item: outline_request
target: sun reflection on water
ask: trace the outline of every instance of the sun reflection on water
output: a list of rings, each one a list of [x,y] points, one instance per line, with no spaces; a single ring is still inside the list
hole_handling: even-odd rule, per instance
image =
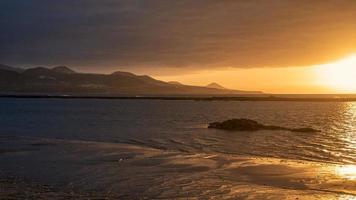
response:
[[[355,196],[351,196],[347,195],[348,196],[344,195],[346,196],[342,196],[337,199],[340,200],[356,200],[356,197]]]
[[[356,130],[356,103],[354,102],[348,102],[346,104],[342,119],[343,127],[345,127],[340,130],[341,135],[339,135],[339,139],[343,141],[344,141],[344,146],[342,149],[343,151],[347,151],[349,155],[347,156],[353,158],[355,154],[356,146],[356,140],[355,136]],[[347,179],[350,180],[356,180],[356,166],[353,160],[351,163],[347,165],[342,165],[335,167],[335,174],[341,178]]]
[[[338,138],[336,140],[340,141],[340,146],[337,146],[337,142],[334,143],[335,148],[341,153],[340,159],[346,163],[353,164],[355,164],[356,160],[356,107],[356,103],[354,102],[349,102],[342,104],[344,105],[342,113],[339,118],[335,118],[335,123],[339,125],[339,129],[336,131],[336,135],[334,135]]]
[[[339,166],[335,168],[335,171],[336,175],[341,176],[339,177],[345,178],[351,180],[356,180],[356,165],[342,165],[344,166]]]

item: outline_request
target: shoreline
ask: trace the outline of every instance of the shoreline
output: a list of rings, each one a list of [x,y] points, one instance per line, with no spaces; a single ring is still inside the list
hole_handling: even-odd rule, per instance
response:
[[[178,100],[201,101],[272,101],[295,102],[356,102],[356,97],[347,97],[351,95],[340,95],[335,97],[331,97],[328,95],[324,95],[327,97],[313,97],[319,95],[312,95],[309,97],[305,97],[308,95],[299,95],[301,97],[296,97],[297,95],[278,95],[262,96],[258,95],[254,96],[249,95],[235,96],[106,96],[86,95],[80,96],[82,95],[19,95],[0,95],[0,98],[15,98],[24,99],[28,98],[37,99],[102,99],[133,100]],[[322,94],[318,96],[323,96]]]
[[[237,198],[248,197],[260,199],[264,198],[279,199],[325,199],[354,198],[356,194],[355,180],[352,173],[348,171],[347,165],[330,164],[298,160],[280,159],[276,158],[196,152],[186,153],[156,149],[130,144],[39,138],[23,137],[4,137],[0,141],[7,146],[20,151],[11,151],[0,153],[0,160],[6,160],[6,166],[0,167],[0,186],[6,190],[0,197],[9,198],[17,197],[22,198],[44,198],[85,199],[89,198],[124,199],[140,198],[155,199],[179,199],[212,197],[217,198]]]

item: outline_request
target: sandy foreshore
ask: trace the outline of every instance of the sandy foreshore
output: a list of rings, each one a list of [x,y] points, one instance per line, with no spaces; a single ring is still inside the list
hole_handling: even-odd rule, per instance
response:
[[[181,152],[164,150],[128,144],[79,141],[1,136],[0,141],[1,145],[0,150],[0,199],[95,199],[99,198],[114,199],[253,199],[347,199],[356,198],[356,168],[352,165],[333,164],[259,157],[192,152]]]

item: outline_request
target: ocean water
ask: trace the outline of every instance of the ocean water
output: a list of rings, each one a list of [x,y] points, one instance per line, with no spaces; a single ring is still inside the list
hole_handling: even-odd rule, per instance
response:
[[[20,99],[2,98],[0,102],[0,198],[71,199],[167,199],[340,199],[356,199],[356,102],[286,102],[242,101],[137,100],[55,99]],[[321,130],[315,133],[301,133],[285,131],[266,131],[242,132],[207,129],[208,122],[227,120],[231,118],[249,118],[264,124],[295,128],[300,127],[310,127]],[[9,176],[17,179],[9,181]]]
[[[167,150],[174,150],[188,152],[216,152],[229,154],[248,155],[338,163],[356,163],[356,103],[352,102],[262,102],[216,101],[186,101],[164,100],[112,100],[72,99],[0,99],[0,134],[76,140],[127,143],[140,145]],[[317,133],[296,133],[285,131],[236,132],[208,129],[206,125],[210,122],[225,120],[231,118],[249,118],[265,124],[292,127],[312,127],[322,131]]]

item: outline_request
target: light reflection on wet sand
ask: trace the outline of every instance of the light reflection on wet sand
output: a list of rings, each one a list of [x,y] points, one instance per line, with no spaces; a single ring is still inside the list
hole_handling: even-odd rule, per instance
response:
[[[109,143],[57,140],[52,139],[14,138],[6,138],[1,138],[0,171],[8,175],[14,175],[26,178],[40,184],[51,186],[51,190],[32,189],[33,184],[23,186],[12,194],[16,197],[25,197],[21,191],[27,190],[27,195],[34,197],[45,198],[49,195],[54,198],[59,197],[80,197],[134,199],[146,198],[151,199],[198,199],[202,198],[219,199],[338,199],[354,199],[356,194],[355,165],[347,165],[324,164],[315,162],[275,159],[275,158],[203,153],[185,153],[174,151],[161,150],[133,145]],[[2,187],[9,187],[8,183],[1,181]],[[36,194],[31,194],[32,190]]]

